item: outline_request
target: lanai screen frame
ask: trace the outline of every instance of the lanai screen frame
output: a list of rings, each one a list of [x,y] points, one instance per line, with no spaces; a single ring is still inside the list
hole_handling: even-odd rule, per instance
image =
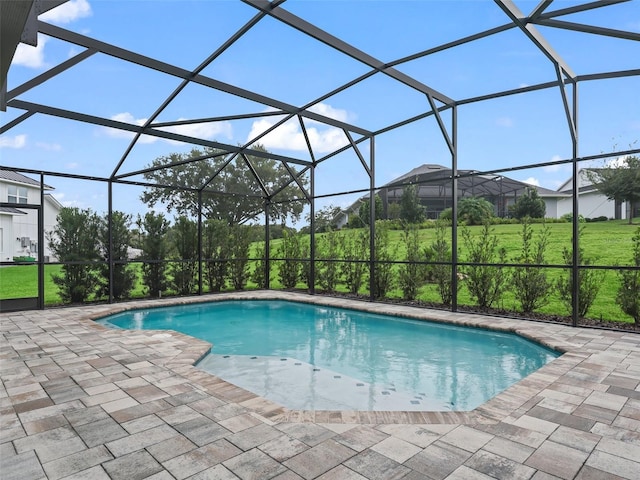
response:
[[[37,20],[41,1],[36,0],[22,37],[35,35],[26,28],[35,25],[36,31],[85,49],[80,53],[8,92],[3,77],[0,107],[24,110],[23,114],[0,127],[1,135],[35,114],[48,115],[133,133],[134,137],[108,177],[95,177],[6,166],[0,168],[40,175],[42,190],[45,175],[106,182],[108,187],[109,236],[111,240],[112,192],[114,184],[176,189],[185,189],[179,185],[161,185],[131,180],[133,176],[212,157],[205,156],[160,167],[121,173],[121,167],[143,134],[186,143],[194,146],[213,147],[231,155],[229,162],[239,156],[252,173],[263,193],[266,251],[269,251],[269,209],[277,192],[268,192],[248,156],[267,158],[282,162],[292,176],[287,185],[296,183],[310,208],[310,275],[315,279],[315,200],[314,174],[316,166],[351,148],[358,157],[369,178],[370,218],[370,252],[369,267],[372,272],[375,264],[375,196],[377,189],[375,171],[375,140],[377,136],[429,117],[434,117],[451,156],[452,249],[451,276],[454,295],[450,310],[457,311],[458,254],[457,205],[459,183],[470,175],[501,175],[508,172],[571,163],[573,172],[572,274],[573,284],[572,324],[578,324],[579,236],[578,209],[578,168],[579,162],[640,153],[640,148],[580,157],[578,150],[578,87],[583,82],[615,78],[640,76],[640,69],[576,75],[535,26],[539,25],[640,42],[640,33],[569,22],[559,19],[563,16],[625,2],[630,0],[610,0],[585,3],[548,12],[551,0],[542,0],[528,16],[521,12],[512,0],[493,0],[510,21],[502,25],[389,62],[384,63],[283,8],[287,0],[242,0],[258,12],[251,19],[198,66],[191,71]],[[303,33],[371,68],[368,72],[304,105],[296,106],[204,76],[200,73],[233,44],[267,16]],[[562,160],[463,174],[458,173],[458,106],[553,88],[559,88],[572,146],[572,157]],[[109,56],[182,79],[180,84],[141,126],[21,100],[19,96],[98,53]],[[395,69],[404,63],[473,42],[511,29],[519,29],[546,57],[555,69],[556,79],[544,83],[456,100]],[[374,131],[313,112],[310,108],[323,100],[348,89],[377,73],[381,73],[426,96],[430,110]],[[154,121],[190,82],[244,98],[272,108],[273,112],[195,119],[173,122]],[[196,123],[259,117],[267,115],[284,115],[283,119],[243,146],[235,146],[161,130],[159,128]],[[311,161],[251,149],[260,139],[292,118],[298,118]],[[343,131],[350,144],[322,157],[316,158],[302,118],[310,119]],[[219,171],[197,190],[200,206],[198,217],[199,247],[199,281],[198,294],[202,293],[202,250],[201,246],[202,198],[203,193],[230,194],[234,192],[210,192],[206,187]],[[39,307],[43,308],[43,248],[38,254],[40,296]],[[110,244],[109,267],[109,303],[113,302],[113,257]],[[310,185],[308,191],[298,179],[309,171]],[[365,158],[359,147],[362,142],[369,142],[369,159]],[[270,257],[266,255],[266,282],[269,289]],[[446,125],[442,115],[447,110],[451,111],[450,125]],[[357,190],[326,195],[321,197],[367,191]],[[289,165],[302,167],[297,173]],[[373,296],[373,274],[369,290]]]

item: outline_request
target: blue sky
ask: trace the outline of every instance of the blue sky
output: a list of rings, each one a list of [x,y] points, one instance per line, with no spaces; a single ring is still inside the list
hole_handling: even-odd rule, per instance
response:
[[[237,1],[198,0],[116,1],[73,0],[39,17],[46,22],[191,70],[257,13],[253,8]],[[509,18],[493,1],[316,1],[288,0],[282,7],[386,63],[507,22]],[[305,104],[369,71],[368,67],[270,18],[265,18],[203,71],[205,75],[297,106]],[[460,106],[458,113],[459,168],[489,170],[571,158],[571,142],[558,88]],[[456,100],[556,79],[552,63],[516,28],[487,38],[397,66],[398,70]],[[20,96],[24,100],[137,124],[143,123],[178,85],[180,80],[99,54]],[[131,134],[37,114],[0,137],[0,165],[108,177],[130,141]],[[640,138],[640,76],[582,83],[579,92],[579,156],[586,156],[612,150],[625,150]],[[430,109],[425,96],[379,73],[348,90],[316,104],[314,111],[373,131]],[[423,163],[449,164],[451,158],[433,117],[375,137],[376,182],[379,186]],[[640,68],[640,42],[538,27],[577,75]],[[159,115],[157,122],[267,111],[263,105],[191,84]],[[20,45],[9,72],[9,90],[80,52],[81,48],[40,34],[38,48]],[[354,152],[347,152],[321,163],[316,172],[317,195],[368,187],[368,178]],[[246,143],[274,122],[274,116],[255,119],[174,127],[174,131],[235,145]],[[640,2],[636,1],[568,16],[563,20],[640,33]],[[46,178],[63,204],[107,210],[107,185],[50,177]],[[121,172],[139,170],[160,155],[190,150],[188,145],[143,136],[124,163]],[[261,140],[273,152],[308,160],[309,156],[298,124],[292,121]],[[569,165],[516,171],[508,176],[554,190],[571,175]],[[342,131],[311,121],[306,125],[317,157],[345,144]],[[116,186],[114,207],[134,214],[145,210],[137,201],[139,188]],[[319,201],[318,205],[349,205],[357,196],[352,195]],[[19,116],[23,111],[11,108],[0,114],[2,125]],[[528,15],[538,2],[516,1],[517,6]],[[559,1],[547,10],[569,7],[579,2]],[[362,154],[369,156],[369,146],[362,143]]]

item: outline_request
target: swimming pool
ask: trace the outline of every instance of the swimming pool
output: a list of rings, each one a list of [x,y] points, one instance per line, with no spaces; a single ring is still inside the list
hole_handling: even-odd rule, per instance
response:
[[[555,352],[516,335],[337,308],[277,300],[235,301],[231,300],[124,312],[97,321],[108,326],[129,329],[175,330],[213,343],[212,351],[197,366],[230,382],[292,409],[337,410],[472,410],[558,356]]]

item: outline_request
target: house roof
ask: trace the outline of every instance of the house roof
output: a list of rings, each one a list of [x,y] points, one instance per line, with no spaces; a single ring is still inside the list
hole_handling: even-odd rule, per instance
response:
[[[26,212],[20,210],[16,208],[10,207],[0,207],[0,214],[21,215],[26,215]]]
[[[520,194],[529,188],[535,188],[540,197],[551,198],[563,198],[571,195],[564,192],[556,191],[537,186],[496,174],[482,174],[473,170],[458,170],[458,190],[463,197],[467,191],[473,195],[485,197]],[[418,194],[422,197],[451,195],[449,193],[439,192],[435,195],[427,190],[430,188],[449,188],[451,184],[452,169],[438,164],[423,164],[400,176],[380,187],[377,191],[400,189],[409,184],[416,184],[419,189]],[[353,203],[347,210],[353,210],[369,196],[365,195]]]
[[[14,183],[18,183],[33,186],[40,187],[40,183],[39,181],[16,172],[11,170],[0,169],[0,180],[3,180]],[[44,187],[47,190],[53,190],[54,188],[50,186],[45,184]]]
[[[463,190],[478,189],[484,195],[502,195],[521,191],[526,188],[535,188],[540,196],[547,197],[565,197],[564,192],[559,192],[541,187],[528,184],[524,182],[500,175],[494,174],[481,174],[473,170],[458,170],[458,189]],[[446,185],[451,181],[452,169],[438,164],[424,164],[400,176],[386,184],[382,188],[401,186],[411,183],[430,185]]]
[[[45,194],[45,199],[48,200],[51,205],[58,210],[60,210],[63,206],[53,195],[49,194]]]

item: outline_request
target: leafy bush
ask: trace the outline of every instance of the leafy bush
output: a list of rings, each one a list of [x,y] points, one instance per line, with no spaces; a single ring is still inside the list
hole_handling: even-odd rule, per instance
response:
[[[367,197],[361,204],[359,208],[358,215],[360,219],[364,225],[370,225],[370,201]],[[383,204],[380,196],[376,194],[374,197],[375,215],[375,220],[380,220],[383,216]]]
[[[541,229],[537,237],[537,241],[533,241],[533,230],[529,220],[526,216],[522,224],[522,248],[519,256],[515,257],[514,262],[526,265],[519,267],[515,267],[512,276],[512,285],[515,298],[520,304],[521,310],[526,313],[530,313],[546,304],[553,284],[548,280],[545,268],[529,266],[526,264],[537,264],[541,265],[545,263],[545,254],[549,238],[549,230],[546,225]]]
[[[398,280],[399,286],[402,291],[405,300],[414,300],[417,296],[419,288],[424,284],[427,272],[427,266],[423,263],[415,263],[425,261],[430,255],[427,249],[421,249],[419,239],[419,230],[414,225],[406,225],[402,235],[402,240],[406,247],[406,255],[404,260],[407,262],[402,264],[399,269]]]
[[[404,187],[400,202],[400,219],[406,222],[414,224],[422,221],[425,216],[425,208],[419,203],[418,190],[415,185],[408,185]]]
[[[492,234],[490,224],[486,221],[480,236],[476,238],[472,237],[469,228],[463,228],[462,234],[468,253],[467,262],[483,265],[469,265],[464,268],[464,273],[469,291],[479,307],[484,310],[491,308],[494,303],[500,300],[505,291],[508,277],[505,267],[486,265],[493,263],[505,263],[506,253],[504,248],[498,248],[498,237]]]
[[[395,281],[392,262],[395,257],[395,252],[391,251],[389,236],[389,229],[383,224],[376,223],[374,238],[375,252],[375,262],[373,276],[373,290],[371,293],[374,298],[383,298],[393,287]]]
[[[401,213],[401,207],[399,203],[390,203],[387,207],[387,218],[391,220],[396,220],[400,219]]]
[[[128,259],[128,248],[131,243],[131,216],[118,211],[112,212],[111,223],[112,229],[111,238],[112,244],[111,251],[114,261],[112,275],[113,280],[111,290],[115,299],[123,299],[128,298],[135,285],[136,275],[131,266],[126,263]],[[102,250],[102,255],[105,261],[109,261],[109,229],[108,217],[105,215],[100,221],[98,230],[99,240]],[[99,268],[100,272],[99,283],[99,295],[105,296],[109,296],[109,268],[108,264],[102,264]]]
[[[361,218],[357,215],[350,215],[348,223],[345,226],[345,228],[352,229],[357,229],[362,228],[366,225],[365,224]]]
[[[620,284],[616,297],[616,302],[621,308],[623,312],[633,318],[636,326],[640,323],[640,270],[622,270],[619,272]],[[632,261],[635,267],[640,267],[640,228],[638,228],[632,239],[633,243],[632,256]]]
[[[58,215],[56,224],[52,231],[46,233],[51,250],[60,262],[94,262],[100,259],[98,244],[99,217],[89,209],[81,209],[74,207],[62,207]],[[74,303],[86,301],[90,295],[94,293],[99,285],[96,265],[88,264],[64,264],[61,268],[62,275],[53,274],[52,279],[59,289],[59,293],[63,301]]]
[[[494,216],[494,208],[492,204],[485,199],[477,197],[465,197],[458,200],[458,224],[463,222],[467,225],[481,225],[490,221]],[[439,219],[452,222],[452,208],[446,208],[439,214]]]
[[[300,277],[301,265],[300,258],[302,253],[300,238],[297,233],[284,230],[282,240],[278,247],[278,256],[284,259],[278,263],[278,273],[279,279],[284,288],[293,289],[296,285]]]
[[[451,207],[448,207],[441,211],[438,218],[443,221],[447,221],[451,223],[453,219],[452,216],[452,212],[453,212]]]
[[[230,246],[229,251],[230,255],[229,268],[229,275],[231,283],[236,290],[241,290],[245,287],[249,277],[249,271],[248,266],[249,258],[249,252],[251,241],[250,234],[250,230],[247,226],[241,225],[233,225],[230,230]]]
[[[162,292],[167,289],[166,266],[164,262],[167,252],[167,248],[165,238],[169,230],[169,223],[162,213],[156,214],[152,212],[147,212],[143,218],[138,217],[138,224],[139,230],[143,233],[142,246],[142,255],[145,261],[142,266],[142,272],[143,282],[148,290],[148,294],[153,297],[160,296]]]
[[[452,303],[454,291],[453,292],[452,271],[451,263],[452,261],[452,254],[447,235],[447,227],[448,223],[444,221],[440,221],[436,222],[435,241],[430,245],[434,256],[433,261],[438,262],[430,267],[430,276],[436,284],[443,304],[448,306]],[[458,289],[461,283],[457,283]]]
[[[603,222],[608,221],[608,218],[605,216],[600,216],[592,218],[587,218],[585,219],[587,223],[592,222]]]
[[[458,202],[458,219],[468,225],[480,225],[484,224],[494,216],[494,207],[490,202],[483,198],[477,197],[463,197]]]
[[[369,230],[357,232],[351,235],[346,235],[342,237],[342,249],[344,262],[340,266],[340,271],[344,279],[347,288],[350,293],[357,294],[363,284],[365,271],[368,267],[367,259],[369,248]]]
[[[180,216],[176,220],[170,232],[170,236],[178,262],[175,262],[170,265],[170,272],[172,276],[171,286],[180,294],[184,295],[193,293],[195,285],[195,276],[197,264],[198,248],[198,228],[197,223],[184,216]]]
[[[250,277],[251,281],[252,281],[256,284],[258,288],[263,289],[267,287],[268,282],[266,281],[271,278],[266,275],[271,272],[266,272],[267,259],[268,257],[266,250],[265,243],[263,242],[256,246],[256,255],[257,259],[255,267]]]
[[[316,263],[316,271],[319,285],[324,290],[328,292],[335,292],[340,278],[339,271],[339,265],[337,261],[321,260]],[[330,231],[318,239],[318,258],[338,260],[340,249],[340,235],[336,232]]]
[[[578,316],[584,318],[595,301],[598,294],[604,278],[604,271],[593,269],[580,269],[579,274],[578,297]],[[561,299],[569,312],[573,312],[573,278],[572,269],[567,269],[565,276],[558,279],[556,285]],[[578,252],[578,264],[581,266],[590,266],[595,262],[595,258],[585,257],[583,249],[579,247]],[[565,247],[562,254],[565,265],[569,267],[573,266],[573,250]],[[582,235],[582,228],[578,234]]]
[[[514,204],[509,207],[509,211],[514,218],[521,219],[526,217],[535,218],[544,218],[546,211],[546,207],[543,199],[539,197],[537,189],[533,188],[527,188],[522,196],[519,197]]]
[[[311,240],[309,237],[309,242],[303,242],[303,238],[302,232],[299,232],[298,236],[300,244],[300,258],[299,263],[300,269],[299,278],[306,286],[308,290],[311,290],[311,286],[316,284],[315,278],[312,278],[311,263]],[[316,248],[316,258],[317,256],[317,250],[318,242],[317,237],[314,237]],[[318,277],[318,265],[316,261],[316,269],[315,276]]]
[[[572,222],[573,220],[573,214],[571,213],[566,213],[559,218],[562,220],[568,222]],[[578,223],[584,223],[585,219],[583,215],[579,214],[578,217]]]
[[[220,292],[226,285],[230,254],[230,228],[226,222],[222,220],[212,219],[207,219],[203,226],[203,238],[202,242],[203,254],[205,260],[204,271],[205,280],[211,292]]]

